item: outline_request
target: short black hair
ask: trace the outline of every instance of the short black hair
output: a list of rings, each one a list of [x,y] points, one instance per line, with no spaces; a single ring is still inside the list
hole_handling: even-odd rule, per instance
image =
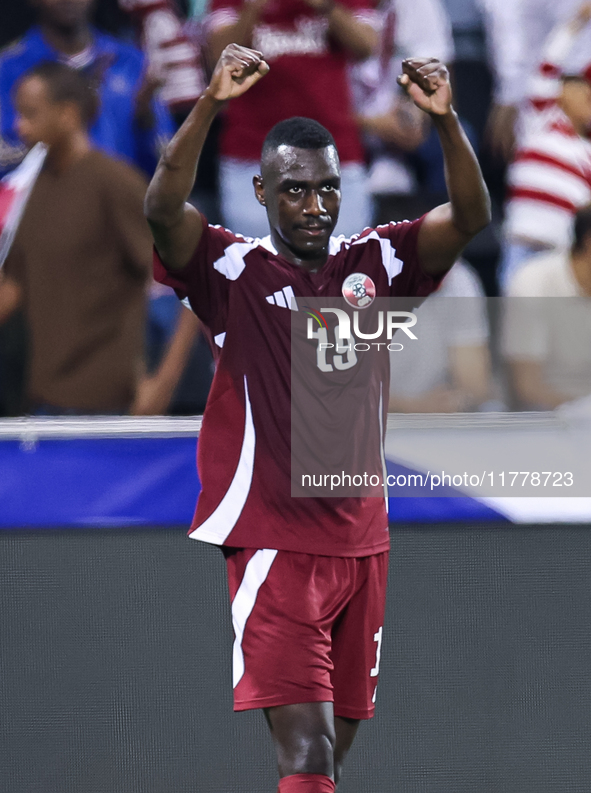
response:
[[[95,120],[99,107],[99,101],[94,82],[84,71],[74,69],[60,62],[43,61],[26,71],[19,79],[19,84],[28,79],[35,77],[42,79],[48,87],[51,98],[55,103],[72,103],[78,106],[83,123],[88,127]]]
[[[591,205],[587,205],[577,211],[574,218],[573,239],[572,250],[575,252],[581,250],[583,247],[585,239],[588,238],[591,233]]]
[[[304,117],[292,117],[276,124],[267,135],[262,146],[261,156],[262,160],[267,153],[275,150],[282,145],[286,145],[304,149],[320,149],[336,145],[332,134],[320,123],[312,119]]]

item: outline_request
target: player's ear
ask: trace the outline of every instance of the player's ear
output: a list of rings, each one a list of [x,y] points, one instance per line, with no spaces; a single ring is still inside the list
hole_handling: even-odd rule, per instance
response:
[[[258,201],[262,206],[266,206],[265,198],[265,194],[264,181],[262,175],[255,175],[253,178],[253,184],[256,197]]]

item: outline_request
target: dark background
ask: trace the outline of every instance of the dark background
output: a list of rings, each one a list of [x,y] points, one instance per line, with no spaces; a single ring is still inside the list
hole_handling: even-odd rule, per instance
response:
[[[0,659],[0,790],[11,793],[273,793],[277,783],[273,754],[261,713],[232,714],[230,661],[232,638],[222,556],[218,549],[188,540],[183,529],[154,530],[8,531],[0,533],[0,596],[2,605]],[[350,755],[340,793],[589,793],[591,775],[590,577],[591,526],[506,526],[491,525],[395,527],[376,719],[364,725]]]

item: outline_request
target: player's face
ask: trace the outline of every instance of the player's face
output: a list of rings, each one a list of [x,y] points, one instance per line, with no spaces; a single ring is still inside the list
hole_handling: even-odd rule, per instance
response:
[[[24,80],[19,86],[15,98],[17,114],[16,123],[18,134],[22,141],[30,147],[41,141],[50,146],[60,142],[65,133],[65,121],[63,104],[52,101],[48,88],[44,80],[36,76]]]
[[[272,235],[276,243],[282,243],[297,258],[314,260],[326,255],[330,236],[337,222],[341,199],[340,186],[340,166],[336,149],[332,146],[322,149],[304,149],[283,145],[264,163],[263,179],[255,182],[256,196],[266,207]]]
[[[89,21],[94,0],[32,0],[32,4],[37,10],[43,21],[58,28],[67,30],[77,28]]]

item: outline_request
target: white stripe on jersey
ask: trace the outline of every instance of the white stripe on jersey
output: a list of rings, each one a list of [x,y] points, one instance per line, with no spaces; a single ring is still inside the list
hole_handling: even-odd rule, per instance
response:
[[[510,238],[526,238],[538,241],[552,247],[567,247],[571,243],[573,210],[560,204],[565,201],[575,209],[586,205],[591,199],[591,188],[588,177],[591,172],[591,143],[575,135],[567,118],[557,106],[541,113],[533,120],[530,131],[526,133],[515,160],[508,169],[506,182],[515,191],[522,191],[511,196],[506,206],[504,226],[504,234]],[[543,197],[523,194],[523,191],[542,192],[556,202],[549,202]],[[578,175],[570,170],[578,171]]]
[[[377,231],[373,230],[369,235],[358,239],[351,245],[357,245],[365,243],[370,240],[377,240],[380,245],[383,265],[388,275],[388,285],[391,286],[393,278],[401,272],[403,266],[403,262],[395,256],[396,251],[392,246],[391,241],[387,238],[383,238],[378,235]]]
[[[401,272],[403,266],[403,262],[395,256],[396,250],[392,245],[390,239],[380,237],[377,231],[373,230],[367,235],[362,237],[358,235],[350,238],[346,238],[342,235],[338,237],[331,237],[329,244],[329,255],[336,255],[340,250],[342,246],[349,247],[353,245],[365,244],[370,240],[378,241],[381,251],[382,263],[388,275],[388,285],[391,286],[393,278]]]
[[[249,242],[235,242],[229,245],[225,250],[223,256],[216,260],[213,264],[213,268],[230,280],[236,280],[241,274],[245,268],[244,257],[251,251],[257,248],[259,244],[257,240]]]
[[[380,440],[380,455],[382,467],[383,484],[385,505],[387,515],[389,511],[388,489],[387,478],[388,475],[385,453],[385,436],[383,422],[383,410],[384,388],[384,382],[382,381],[380,385],[380,395],[378,409],[379,413],[378,418],[379,422]]]
[[[591,145],[589,141],[566,134],[559,129],[546,129],[536,132],[532,132],[531,136],[525,139],[517,154],[522,150],[532,151],[547,155],[574,167],[584,173],[590,168]]]
[[[242,641],[246,623],[254,607],[259,590],[266,579],[272,564],[277,554],[277,550],[267,549],[257,550],[246,566],[243,578],[234,598],[231,609],[235,639],[233,647],[233,688],[237,686],[244,673],[244,657],[242,649]]]
[[[280,290],[275,292],[273,296],[275,299],[276,305],[282,307],[287,308],[287,302],[284,295],[283,291]]]
[[[533,161],[516,161],[511,168],[508,183],[511,187],[525,189],[542,191],[561,199],[568,201],[577,206],[581,206],[589,202],[591,198],[591,192],[589,184],[586,180],[549,163]]]
[[[239,518],[248,496],[253,476],[256,439],[246,377],[244,375],[245,403],[245,424],[243,440],[239,461],[231,484],[220,502],[214,511],[199,527],[189,534],[190,538],[204,541],[221,546],[230,534]]]
[[[285,296],[287,304],[287,307],[294,311],[298,311],[297,301],[293,289],[290,285],[283,288],[283,292]]]

